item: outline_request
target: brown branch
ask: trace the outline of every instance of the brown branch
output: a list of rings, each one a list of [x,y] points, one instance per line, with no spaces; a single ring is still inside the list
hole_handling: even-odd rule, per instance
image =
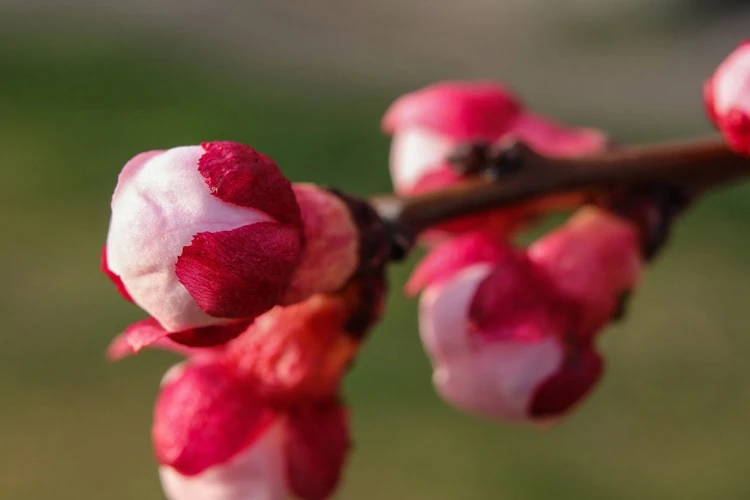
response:
[[[549,209],[560,208],[573,208],[600,193],[622,188],[634,188],[652,186],[676,187],[695,195],[709,189],[734,182],[750,175],[750,159],[733,153],[719,137],[697,140],[636,147],[619,147],[608,152],[583,158],[561,159],[540,156],[519,142],[508,145],[483,158],[485,172],[494,172],[494,177],[488,175],[468,177],[466,183],[426,194],[409,197],[390,195],[375,197],[370,200],[377,212],[396,227],[405,239],[412,238],[428,227],[459,217],[508,206],[533,202],[542,204]],[[465,164],[477,161],[477,149],[483,149],[478,146],[465,152],[461,159]]]

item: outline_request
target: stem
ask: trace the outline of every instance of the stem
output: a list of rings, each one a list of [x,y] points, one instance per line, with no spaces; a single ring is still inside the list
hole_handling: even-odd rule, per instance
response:
[[[494,177],[484,176],[468,177],[465,183],[425,194],[408,197],[389,195],[377,197],[369,200],[380,216],[413,237],[429,227],[458,217],[532,201],[546,204],[554,208],[578,206],[599,193],[625,187],[634,188],[657,185],[681,188],[695,194],[739,180],[750,175],[750,158],[733,153],[719,137],[636,147],[621,147],[601,154],[579,158],[552,158],[541,156],[519,142],[503,148],[494,157],[485,159],[491,164],[487,167],[497,172]]]

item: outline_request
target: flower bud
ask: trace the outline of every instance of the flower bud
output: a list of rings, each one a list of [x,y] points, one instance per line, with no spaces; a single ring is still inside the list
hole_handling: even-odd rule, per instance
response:
[[[112,201],[112,216],[107,240],[106,261],[110,272],[119,278],[134,302],[147,311],[169,332],[230,322],[239,318],[251,318],[269,309],[283,297],[299,259],[302,245],[300,212],[291,185],[271,159],[245,146],[234,143],[213,142],[138,155],[126,164],[120,176]]]
[[[472,141],[497,142],[503,140],[520,140],[542,155],[565,157],[580,156],[604,150],[608,144],[607,136],[598,130],[583,128],[569,128],[542,116],[526,111],[519,99],[503,86],[489,82],[445,82],[432,85],[401,97],[393,103],[386,113],[382,123],[383,130],[393,136],[390,159],[390,169],[395,191],[404,194],[420,194],[462,183],[467,177],[447,162],[448,156],[461,144]],[[462,217],[436,226],[421,236],[422,243],[432,244],[440,241],[447,236],[470,231],[483,231],[496,235],[510,235],[546,209],[539,207],[513,207]]]
[[[421,185],[421,192],[426,188],[425,176],[431,173],[452,168],[444,161],[458,144],[473,141],[495,142],[508,138],[522,141],[541,154],[553,156],[580,156],[603,150],[607,144],[607,136],[598,130],[583,128],[567,128],[547,118],[526,111],[520,99],[502,85],[490,82],[438,82],[400,97],[388,109],[382,121],[382,130],[393,136],[390,163],[391,174],[396,191],[409,195]],[[440,174],[444,183],[446,175]]]
[[[315,293],[334,291],[342,287],[357,268],[359,233],[346,206],[335,194],[308,184],[292,186],[271,159],[246,146],[230,142],[211,143],[140,154],[127,163],[120,176],[112,201],[112,217],[101,266],[124,294],[154,317],[147,332],[139,325],[129,328],[135,349],[168,334],[173,340],[190,345],[215,345],[238,335],[254,318],[278,304],[297,302]]]
[[[746,41],[724,60],[704,86],[704,98],[708,114],[715,125],[722,133],[727,144],[740,154],[750,155],[750,41]]]
[[[201,499],[234,500],[248,499],[282,500],[291,496],[305,500],[318,500],[328,498],[337,485],[350,447],[347,411],[334,399],[296,402],[285,407],[264,400],[257,390],[261,382],[239,378],[219,360],[201,363],[188,361],[184,367],[166,377],[154,413],[153,439],[163,487],[169,500],[197,500]]]
[[[187,500],[205,498],[233,500],[252,498],[281,499],[290,497],[313,500],[329,498],[337,486],[350,447],[348,413],[338,400],[342,379],[360,343],[346,331],[363,298],[349,292],[359,289],[351,284],[343,293],[334,295],[318,294],[298,304],[275,308],[259,317],[246,331],[220,348],[188,351],[190,358],[165,374],[154,414],[153,439],[163,485],[169,500]]]
[[[393,136],[390,165],[393,182],[397,192],[409,194],[424,174],[443,165],[447,156],[459,143],[475,140],[496,140],[509,131],[514,119],[521,113],[521,105],[507,89],[490,82],[440,82],[405,95],[396,100],[386,112],[382,122],[383,131]]]
[[[562,415],[581,400],[600,377],[601,363],[580,364],[579,359],[599,359],[588,345],[574,346],[567,341],[574,306],[559,296],[554,284],[520,251],[506,251],[504,257],[493,263],[476,263],[436,281],[426,289],[420,301],[420,332],[426,351],[434,366],[433,382],[439,394],[447,401],[463,410],[488,417],[506,420],[532,420]]]

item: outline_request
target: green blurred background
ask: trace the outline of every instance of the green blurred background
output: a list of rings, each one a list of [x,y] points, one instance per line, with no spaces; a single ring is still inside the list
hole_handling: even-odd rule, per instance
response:
[[[658,10],[647,2],[555,2],[557,15],[545,15],[544,2],[466,2],[460,9],[450,2],[260,2],[18,2],[0,0],[0,254],[0,496],[3,500],[162,499],[149,439],[151,408],[162,372],[177,358],[153,351],[111,366],[102,356],[109,339],[143,314],[120,298],[97,267],[109,217],[108,201],[120,167],[137,152],[218,139],[245,142],[274,157],[293,181],[311,180],[363,194],[388,190],[387,140],[379,132],[379,118],[394,97],[439,78],[496,77],[512,83],[536,108],[576,123],[608,128],[619,139],[642,142],[709,131],[700,103],[700,82],[748,31],[750,12],[732,7],[743,2],[667,2]],[[353,412],[356,446],[338,499],[524,500],[605,499],[750,499],[750,383],[747,291],[750,287],[750,203],[747,188],[737,187],[707,199],[681,221],[670,247],[648,273],[625,322],[605,334],[602,347],[609,364],[605,379],[593,396],[569,420],[546,430],[481,421],[459,414],[439,401],[431,389],[429,367],[417,339],[415,305],[399,292],[411,264],[393,268],[393,292],[385,321],[377,328],[346,385]]]

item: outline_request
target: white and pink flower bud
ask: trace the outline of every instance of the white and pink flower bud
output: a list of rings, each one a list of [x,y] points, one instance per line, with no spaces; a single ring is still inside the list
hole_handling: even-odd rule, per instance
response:
[[[494,262],[486,242],[480,243],[475,238],[473,242],[450,242],[435,250],[444,257],[432,256],[427,268],[414,274],[427,286],[420,300],[420,333],[426,351],[434,366],[433,382],[439,394],[448,402],[465,411],[487,417],[513,421],[548,419],[565,413],[583,398],[601,377],[602,361],[590,345],[583,342],[579,345],[569,336],[576,307],[561,297],[549,277],[523,254],[507,244],[498,243]],[[450,273],[434,271],[441,260],[454,270]],[[467,265],[461,269],[450,264],[460,261]]]
[[[708,114],[715,125],[721,132],[728,145],[740,154],[750,155],[750,41],[746,41],[724,60],[704,86],[704,98]]]
[[[154,414],[153,441],[164,489],[170,500],[227,500],[299,498],[305,500],[321,500],[330,497],[338,484],[350,447],[348,413],[337,397],[345,371],[356,352],[359,342],[344,331],[354,313],[354,303],[345,296],[318,294],[298,304],[275,308],[259,317],[244,333],[220,348],[191,350],[189,359],[170,370],[164,378]]]
[[[564,296],[578,304],[579,311],[574,329],[580,337],[594,336],[610,321],[617,311],[621,298],[635,288],[643,266],[637,228],[629,222],[607,211],[592,206],[581,209],[560,227],[539,239],[528,248],[528,256],[539,268],[545,271],[557,288]]]
[[[257,390],[262,381],[239,378],[219,360],[204,362],[188,362],[176,372],[167,376],[154,412],[153,442],[164,490],[169,500],[244,500],[248,499],[281,500],[292,497],[307,500],[321,500],[329,498],[338,483],[350,446],[347,411],[335,398],[316,401],[304,401],[291,405],[283,406],[264,400]]]
[[[603,362],[591,343],[591,337],[577,333],[581,308],[587,306],[561,290],[547,270],[508,243],[491,239],[482,233],[461,236],[438,247],[420,264],[409,282],[408,291],[413,293],[426,286],[420,301],[420,334],[426,351],[434,366],[433,382],[437,391],[446,401],[467,412],[504,420],[547,420],[564,414],[581,401],[601,377]]]
[[[408,194],[416,188],[424,176],[432,171],[449,168],[445,163],[446,156],[460,143],[475,140],[495,140],[508,132],[514,120],[521,112],[521,105],[509,90],[490,82],[441,82],[402,96],[393,103],[387,111],[382,121],[382,129],[392,136],[390,166],[393,183],[397,192]]]
[[[146,333],[139,324],[130,329],[135,343],[144,345],[170,333],[175,341],[193,345],[208,345],[222,342],[237,335],[256,317],[278,304],[299,301],[314,293],[333,291],[343,286],[358,264],[358,232],[345,204],[334,194],[311,185],[292,186],[271,159],[242,144],[227,142],[211,142],[202,144],[140,154],[127,163],[120,175],[112,200],[112,218],[102,262],[103,268],[124,295],[148,312],[153,318]]]
[[[598,130],[581,128],[567,128],[549,119],[526,111],[518,97],[498,83],[479,81],[461,82],[441,82],[405,95],[396,100],[387,111],[382,122],[383,131],[393,136],[391,148],[390,169],[396,191],[407,194],[459,181],[444,172],[451,168],[445,161],[448,154],[459,144],[479,140],[493,142],[506,138],[522,140],[539,153],[554,156],[579,156],[602,150],[607,146],[607,137]]]

